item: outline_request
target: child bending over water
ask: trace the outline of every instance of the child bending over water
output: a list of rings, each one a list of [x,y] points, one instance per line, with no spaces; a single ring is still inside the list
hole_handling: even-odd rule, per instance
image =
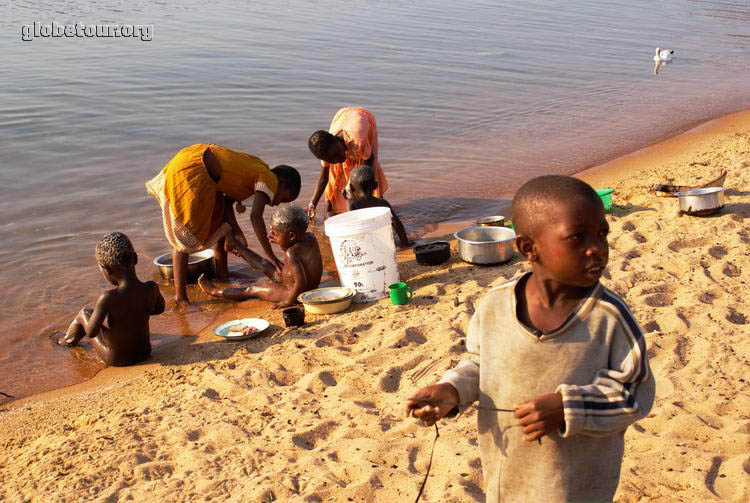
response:
[[[276,211],[272,218],[270,240],[281,247],[284,252],[284,262],[281,273],[277,273],[271,263],[245,247],[238,247],[233,252],[254,267],[263,271],[271,279],[258,281],[246,288],[233,288],[219,289],[203,274],[198,282],[203,291],[213,296],[240,301],[255,298],[275,303],[274,309],[288,307],[297,303],[297,296],[304,292],[318,287],[322,274],[322,260],[317,240],[312,233],[306,232],[309,222],[309,218],[303,209],[293,205],[287,205]]]
[[[375,197],[374,192],[378,185],[373,169],[367,165],[362,165],[353,169],[350,175],[350,180],[348,188],[348,210],[352,210],[375,207],[386,207],[391,210],[392,218],[392,226],[400,241],[401,247],[405,248],[411,245],[402,223],[388,201],[382,198]]]
[[[88,308],[82,309],[73,321],[64,336],[56,337],[57,343],[68,346],[76,346],[84,336],[88,336],[98,356],[107,364],[113,366],[126,366],[145,360],[151,353],[149,317],[164,312],[165,303],[157,284],[153,281],[141,282],[136,275],[135,268],[137,261],[137,255],[128,237],[122,233],[116,232],[107,235],[96,245],[95,254],[102,276],[116,288],[104,292],[99,298],[93,310]]]

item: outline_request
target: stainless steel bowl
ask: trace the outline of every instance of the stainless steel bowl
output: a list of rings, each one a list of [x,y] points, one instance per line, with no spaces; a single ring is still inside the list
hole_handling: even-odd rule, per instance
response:
[[[498,215],[496,216],[489,216],[481,218],[476,221],[476,226],[495,226],[499,227],[501,226],[505,226],[505,217]]]
[[[475,264],[493,264],[505,262],[511,259],[514,253],[514,240],[516,236],[514,230],[504,227],[482,226],[475,226],[458,231],[454,235],[458,242],[458,248],[459,254],[464,261]]]
[[[679,199],[680,210],[686,214],[698,216],[704,216],[713,214],[721,210],[724,206],[724,187],[709,187],[707,188],[700,188],[677,192],[676,194]]]
[[[215,262],[213,250],[209,249],[188,255],[188,282],[196,282],[199,276],[204,273],[213,275],[215,271]],[[162,277],[173,282],[173,274],[172,251],[156,257],[153,262],[157,267]]]

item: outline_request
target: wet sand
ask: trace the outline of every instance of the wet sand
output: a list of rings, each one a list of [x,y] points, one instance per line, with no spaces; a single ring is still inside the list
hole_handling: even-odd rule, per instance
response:
[[[255,301],[224,306],[205,330],[157,346],[151,359],[143,365],[124,369],[105,369],[86,383],[4,404],[1,416],[0,501],[38,500],[142,501],[151,499],[217,501],[413,501],[426,468],[434,432],[400,416],[405,398],[416,388],[431,383],[461,358],[466,325],[481,294],[526,269],[518,258],[503,266],[476,267],[458,260],[454,242],[453,259],[438,267],[417,265],[410,251],[399,255],[401,277],[414,288],[414,299],[406,306],[391,306],[387,300],[361,305],[333,316],[308,316],[308,324],[300,329],[282,329],[281,314]],[[617,502],[750,501],[749,339],[750,305],[746,296],[750,223],[750,111],[735,114],[579,175],[598,187],[614,187],[610,262],[602,283],[623,295],[646,333],[652,369],[657,379],[657,399],[650,416],[629,429]],[[484,501],[474,412],[443,423],[423,501],[444,502]],[[679,215],[677,199],[655,197],[648,189],[658,183],[698,183],[712,179],[724,168],[728,171],[725,209],[718,215],[702,218]],[[266,334],[243,342],[227,343],[211,335],[211,327],[231,318],[261,316],[273,324]],[[450,235],[460,222],[435,228],[433,235]]]

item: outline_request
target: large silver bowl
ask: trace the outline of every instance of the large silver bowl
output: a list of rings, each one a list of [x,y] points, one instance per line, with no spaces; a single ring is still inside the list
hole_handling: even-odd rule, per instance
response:
[[[688,215],[705,216],[713,214],[721,210],[724,206],[724,187],[709,187],[705,188],[692,189],[678,192],[675,193],[679,199],[680,210]]]
[[[213,275],[215,271],[215,262],[213,250],[208,249],[189,255],[187,270],[188,270],[188,282],[195,283],[201,274]],[[173,281],[173,272],[172,251],[156,257],[153,262],[157,267],[162,277],[167,280]]]
[[[515,232],[511,229],[503,227],[483,226],[474,226],[457,231],[454,235],[458,242],[458,248],[459,254],[464,261],[475,264],[495,264],[505,262],[511,259],[514,253]]]

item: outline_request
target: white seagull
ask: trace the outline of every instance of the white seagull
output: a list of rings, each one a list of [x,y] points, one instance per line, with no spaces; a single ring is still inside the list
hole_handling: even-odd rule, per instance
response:
[[[674,52],[674,50],[666,49],[662,49],[657,47],[655,50],[655,55],[653,59],[655,63],[653,73],[658,75],[659,67],[662,65],[669,65],[672,61],[672,55]]]

